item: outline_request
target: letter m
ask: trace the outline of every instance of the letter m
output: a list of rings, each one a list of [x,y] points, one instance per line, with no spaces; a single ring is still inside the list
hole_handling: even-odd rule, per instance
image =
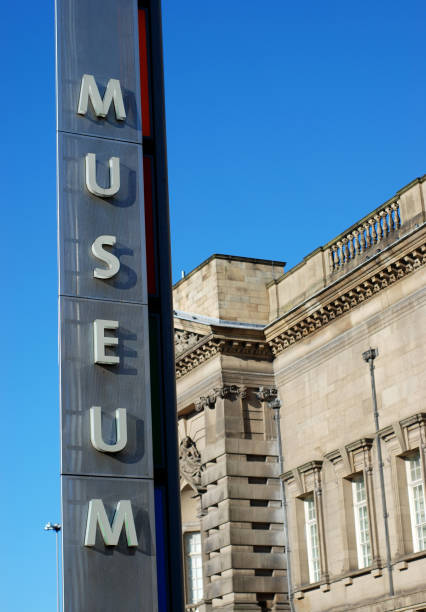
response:
[[[85,115],[88,109],[88,103],[90,97],[95,114],[99,117],[105,118],[113,101],[117,120],[124,120],[126,117],[120,81],[116,79],[109,79],[103,100],[100,95],[96,82],[93,75],[84,74],[82,78],[78,108],[78,114]]]
[[[89,506],[84,544],[88,547],[95,547],[97,526],[98,525],[106,546],[117,546],[121,532],[124,525],[128,547],[137,547],[138,543],[132,509],[130,500],[120,500],[117,505],[115,514],[111,526],[108,519],[102,499],[94,499],[89,502]]]

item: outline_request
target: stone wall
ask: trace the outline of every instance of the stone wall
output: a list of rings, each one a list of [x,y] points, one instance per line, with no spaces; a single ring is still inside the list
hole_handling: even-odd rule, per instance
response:
[[[265,260],[222,255],[213,255],[175,285],[173,293],[175,309],[187,312],[225,320],[263,324],[267,323],[269,319],[269,301],[266,283],[282,275],[285,262],[276,262]]]

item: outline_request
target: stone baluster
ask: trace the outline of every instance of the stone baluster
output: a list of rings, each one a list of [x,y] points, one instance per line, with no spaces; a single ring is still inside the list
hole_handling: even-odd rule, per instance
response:
[[[354,235],[353,233],[349,233],[347,237],[348,243],[348,247],[349,251],[348,255],[350,260],[353,260],[355,256],[356,253],[354,247]]]
[[[374,214],[374,218],[376,229],[376,234],[377,236],[376,241],[379,242],[383,239],[383,229],[381,223],[381,216],[380,214],[376,214],[375,216]]]
[[[363,226],[365,230],[365,235],[366,247],[364,248],[368,249],[371,245],[371,241],[370,226],[368,222],[365,222]]]
[[[329,250],[329,262],[330,272],[331,272],[335,269],[334,252],[335,246],[334,248],[334,244]]]
[[[355,252],[355,256],[359,255],[361,252],[360,233],[358,229],[357,229],[353,231],[354,238]]]
[[[399,215],[399,206],[398,202],[393,202],[395,203],[391,204],[391,207],[394,212],[394,226],[395,230],[399,229],[401,225],[401,221]]]
[[[343,259],[343,255],[342,242],[340,241],[339,240],[336,244],[336,252],[338,260],[337,264],[338,266],[342,266],[344,262]]]
[[[391,206],[387,206],[385,209],[385,213],[386,215],[385,219],[387,230],[387,235],[389,235],[392,231],[394,227],[393,225],[392,210]]]
[[[371,239],[370,246],[375,245],[373,244],[377,243],[377,234],[375,226],[375,220],[376,219],[372,218],[368,220],[368,223],[371,229]]]
[[[342,253],[342,263],[345,264],[349,261],[348,251],[348,247],[347,245],[348,241],[347,237],[344,237],[342,240],[342,245],[341,249]]]
[[[365,228],[364,226],[360,226],[357,231],[359,232],[360,252],[361,253],[363,253],[365,251],[366,247],[366,241],[364,233],[365,232]]]
[[[388,236],[387,216],[386,210],[382,210],[379,214],[380,218],[380,222],[382,230],[382,238],[386,238],[387,234]]]

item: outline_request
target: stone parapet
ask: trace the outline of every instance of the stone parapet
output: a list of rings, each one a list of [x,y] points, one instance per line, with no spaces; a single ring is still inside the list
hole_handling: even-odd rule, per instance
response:
[[[425,203],[426,175],[415,180],[399,191],[395,196],[354,224],[326,245],[320,247],[304,258],[303,261],[277,279],[270,281],[268,285],[270,306],[270,321],[279,317],[332,283],[341,276],[351,271],[408,234],[414,229],[426,223]]]

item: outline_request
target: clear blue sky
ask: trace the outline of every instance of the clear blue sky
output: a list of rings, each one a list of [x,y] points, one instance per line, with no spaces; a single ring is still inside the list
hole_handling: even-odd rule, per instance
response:
[[[423,1],[351,2],[219,0],[212,2],[163,0],[169,169],[174,281],[215,252],[285,260],[290,266],[366,214],[411,180],[426,172],[425,66],[424,37],[426,17]],[[18,5],[8,2],[2,7],[2,120],[1,175],[3,271],[1,378],[0,395],[4,424],[0,519],[3,553],[0,558],[1,611],[7,612],[47,612],[55,609],[55,568],[54,535],[43,532],[44,523],[59,519],[59,448],[58,415],[54,62],[54,0],[35,3],[24,0]]]

